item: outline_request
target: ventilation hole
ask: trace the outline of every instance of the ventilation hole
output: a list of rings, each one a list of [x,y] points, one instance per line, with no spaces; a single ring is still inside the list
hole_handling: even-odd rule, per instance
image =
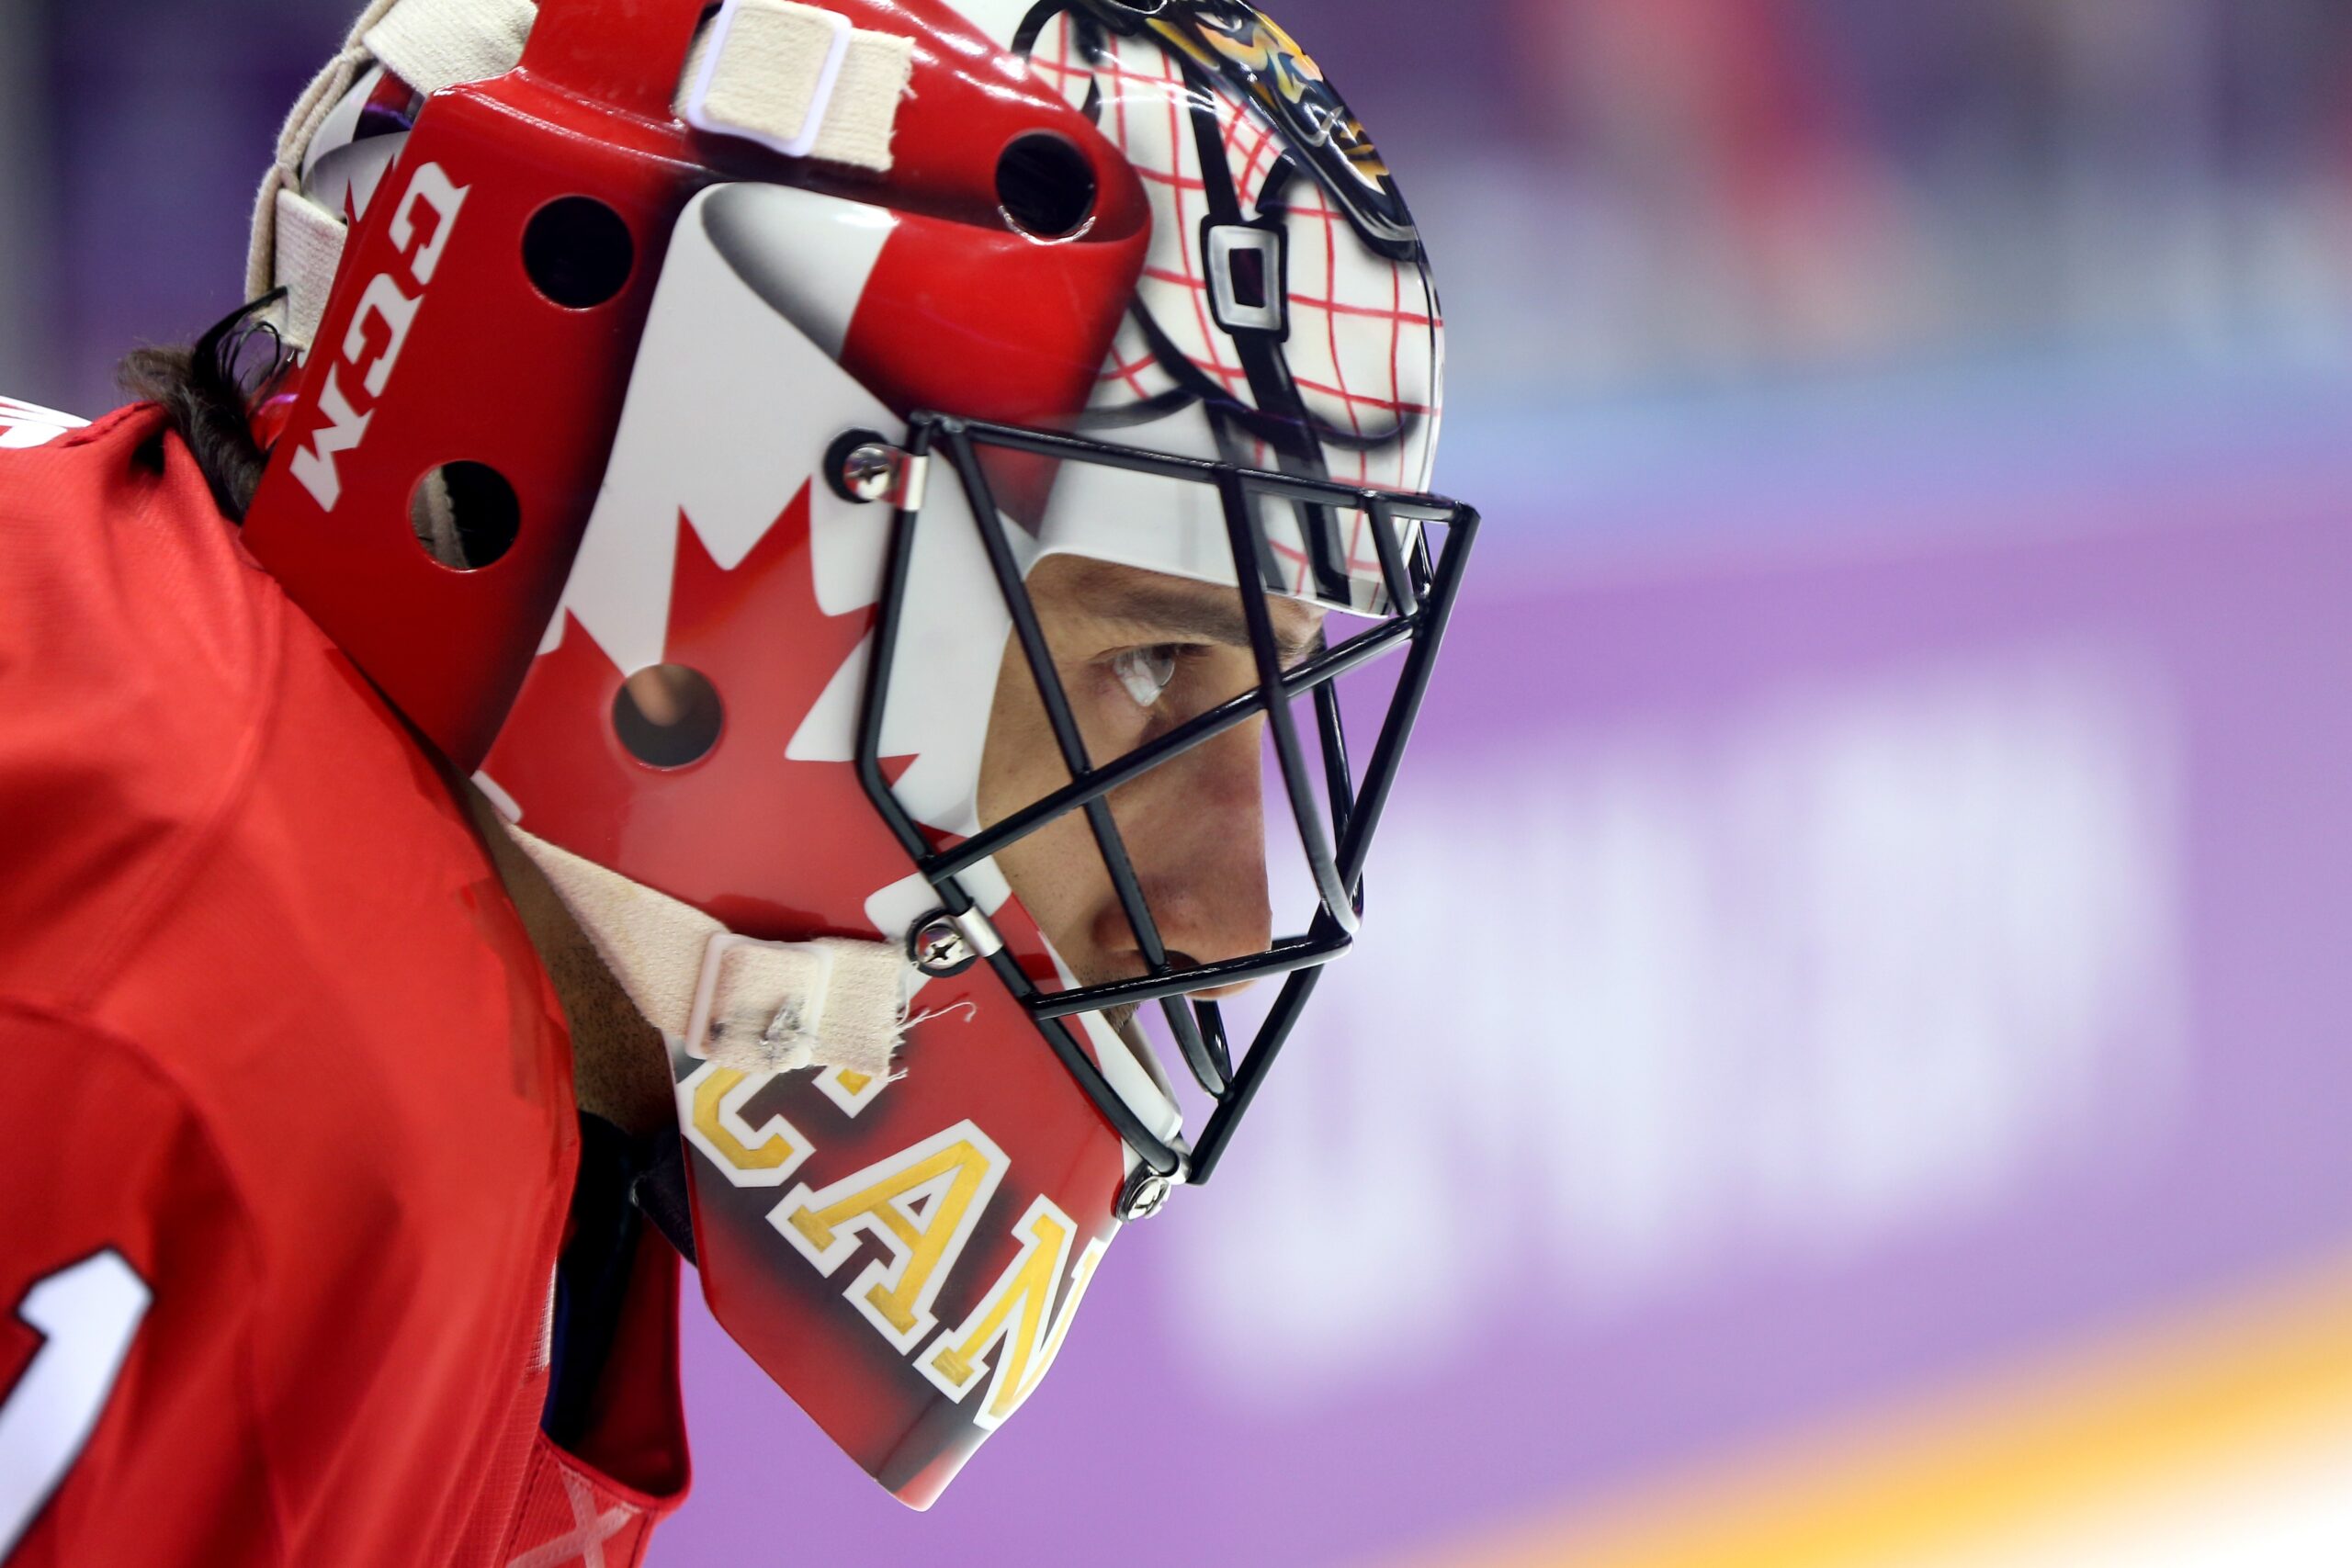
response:
[[[497,469],[479,462],[460,460],[429,469],[412,492],[410,513],[413,530],[422,547],[440,564],[458,571],[471,571],[489,566],[506,555],[519,534],[520,509],[515,491]]]
[[[605,303],[618,294],[628,279],[634,262],[634,243],[628,226],[613,209],[589,197],[560,197],[541,208],[527,223],[523,246],[525,267],[535,288],[554,304],[582,310]]]
[[[1080,149],[1057,135],[1035,131],[1015,139],[1002,152],[997,169],[997,184],[1001,209],[1013,227],[1033,236],[1048,239],[1068,237],[1080,230],[1092,216],[1098,187],[1091,164]]]
[[[616,695],[613,714],[616,735],[628,752],[642,763],[660,769],[678,769],[702,760],[716,746],[724,725],[723,709],[714,686],[699,671],[679,664],[646,668],[629,678]]]

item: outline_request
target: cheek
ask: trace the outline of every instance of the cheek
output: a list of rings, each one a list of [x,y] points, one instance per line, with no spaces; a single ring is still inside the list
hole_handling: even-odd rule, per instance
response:
[[[1067,785],[1070,780],[1053,726],[1017,648],[1009,651],[1001,671],[993,702],[978,793],[981,821],[990,824]],[[1086,663],[1062,666],[1057,671],[1088,759],[1097,766],[1118,758],[1146,738],[1146,716],[1101,667]]]
[[[1109,881],[1082,811],[1063,816],[995,856],[1015,896],[1065,957],[1083,970],[1093,966],[1087,935],[1091,912],[1110,893]],[[994,824],[1066,784],[1069,779],[1043,704],[1017,648],[1012,648],[1000,671],[977,797],[982,824]],[[1091,758],[1105,761],[1126,744],[1114,739],[1115,723],[1102,713],[1100,698],[1088,683],[1093,671],[1083,666],[1060,671]]]
[[[978,788],[978,812],[983,824],[992,824],[1054,787],[1047,773],[1055,754],[1046,714],[1017,646],[1008,643],[994,694]]]
[[[1112,892],[1084,815],[1074,814],[1053,822],[995,858],[1015,897],[1062,955],[1083,972],[1091,965],[1087,934],[1094,910]]]

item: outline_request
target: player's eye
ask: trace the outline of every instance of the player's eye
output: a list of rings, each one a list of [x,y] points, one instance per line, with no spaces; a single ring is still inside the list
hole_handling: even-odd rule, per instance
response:
[[[1164,644],[1127,649],[1110,660],[1110,670],[1125,693],[1138,706],[1148,709],[1158,705],[1175,678],[1182,650],[1177,645]]]

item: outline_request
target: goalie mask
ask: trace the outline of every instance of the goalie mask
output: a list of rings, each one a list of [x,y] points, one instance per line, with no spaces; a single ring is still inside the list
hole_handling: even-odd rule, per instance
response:
[[[1363,863],[1462,575],[1476,516],[1425,491],[1438,425],[1441,324],[1413,222],[1363,129],[1286,34],[1238,0],[880,0],[653,2],[379,0],[297,113],[264,199],[253,282],[288,289],[281,330],[305,352],[246,530],[252,549],[417,728],[499,805],[672,1049],[700,1273],[714,1316],[862,1467],[922,1506],[1038,1384],[1114,1232],[1209,1174],[1326,964],[1346,953],[1363,913]]]

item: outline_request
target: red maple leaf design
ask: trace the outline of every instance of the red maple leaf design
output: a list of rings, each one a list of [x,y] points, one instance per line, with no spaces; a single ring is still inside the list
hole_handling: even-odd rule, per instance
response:
[[[913,868],[860,787],[852,763],[789,761],[786,750],[830,682],[873,626],[873,608],[828,616],[815,600],[809,535],[809,491],[806,485],[735,569],[719,568],[682,511],[663,660],[699,671],[718,693],[725,722],[714,750],[684,768],[654,769],[631,755],[616,737],[612,715],[625,675],[568,611],[561,643],[536,660],[484,768],[523,809],[523,826],[544,839],[707,910],[737,931],[774,939],[876,934],[864,912],[865,900]],[[894,782],[912,759],[891,759],[885,771]]]

